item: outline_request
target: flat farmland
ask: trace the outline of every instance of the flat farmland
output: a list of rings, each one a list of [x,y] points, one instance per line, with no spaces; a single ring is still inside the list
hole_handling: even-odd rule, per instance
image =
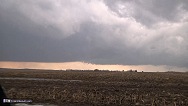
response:
[[[19,69],[0,69],[0,83],[2,87],[3,87],[8,98],[15,99],[31,99],[35,103],[44,103],[55,104],[59,106],[102,106],[164,106],[188,106],[188,73],[184,72],[127,72],[95,71],[74,71],[52,70],[41,70]]]

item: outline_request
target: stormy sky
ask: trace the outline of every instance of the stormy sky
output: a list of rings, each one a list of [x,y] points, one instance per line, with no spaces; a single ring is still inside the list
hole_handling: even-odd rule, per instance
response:
[[[31,62],[74,62],[78,61],[82,62],[105,65],[105,64],[118,65],[163,65],[180,67],[184,67],[188,68],[188,0],[0,0],[0,61]]]

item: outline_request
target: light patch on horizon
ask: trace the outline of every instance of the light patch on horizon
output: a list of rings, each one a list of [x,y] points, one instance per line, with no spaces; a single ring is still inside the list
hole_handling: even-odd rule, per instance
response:
[[[69,69],[76,70],[92,70],[96,69],[103,70],[117,71],[138,70],[138,72],[144,71],[145,72],[165,72],[170,71],[183,72],[187,72],[187,70],[188,69],[184,68],[165,66],[161,66],[143,65],[102,65],[92,64],[80,62],[74,62],[56,63],[47,63],[29,62],[0,62],[0,68],[4,68],[21,69],[42,69],[59,70],[71,70]]]

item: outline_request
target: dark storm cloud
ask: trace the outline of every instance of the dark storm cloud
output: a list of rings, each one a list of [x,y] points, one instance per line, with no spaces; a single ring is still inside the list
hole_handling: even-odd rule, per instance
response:
[[[61,62],[80,61],[101,64],[112,64],[135,65],[170,65],[186,67],[188,66],[188,58],[187,54],[188,50],[187,36],[188,32],[188,2],[184,0],[180,1],[176,0],[133,0],[135,1],[129,0],[85,0],[81,1],[73,0],[64,0],[60,1],[56,0],[29,0],[25,1],[19,0],[0,0],[0,49],[1,53],[0,58],[1,61],[26,61],[49,62]]]

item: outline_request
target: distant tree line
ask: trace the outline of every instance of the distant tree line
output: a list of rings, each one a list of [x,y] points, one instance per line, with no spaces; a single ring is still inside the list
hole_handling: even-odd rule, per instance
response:
[[[137,70],[133,70],[131,69],[126,71],[122,70],[102,70],[98,69],[90,70],[83,70],[71,69],[67,69],[64,71],[68,71],[75,72],[73,71],[80,72],[78,71],[83,72],[83,71],[86,72],[139,72]],[[141,72],[143,72],[142,70]]]

